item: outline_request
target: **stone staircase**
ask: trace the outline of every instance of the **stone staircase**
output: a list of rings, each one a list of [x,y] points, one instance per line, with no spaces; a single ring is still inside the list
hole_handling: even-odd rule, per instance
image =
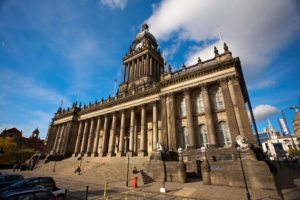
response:
[[[144,185],[149,184],[153,182],[154,182],[153,178],[151,177],[142,170],[140,170],[141,176],[142,176],[142,180]]]
[[[84,177],[88,180],[93,180],[97,183],[113,182],[118,181],[126,181],[127,173],[128,157],[84,157],[81,162],[81,166],[82,172],[81,177]],[[78,160],[78,157],[72,157],[56,162],[52,161],[45,164],[41,161],[38,165],[34,172],[41,175],[54,175],[53,169],[55,165],[55,175],[61,175],[66,176],[71,178],[75,176],[74,171],[80,164],[80,160]],[[130,182],[133,175],[132,171],[135,166],[139,170],[144,170],[145,166],[149,160],[149,157],[130,157],[129,162],[129,166],[128,175]],[[144,180],[141,176],[140,183]],[[150,176],[148,176],[148,180],[152,180]]]

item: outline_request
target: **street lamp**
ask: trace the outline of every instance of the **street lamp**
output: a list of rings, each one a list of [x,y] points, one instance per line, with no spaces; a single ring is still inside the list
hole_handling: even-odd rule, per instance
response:
[[[128,187],[128,180],[129,170],[129,166],[130,154],[128,154],[128,158],[127,171],[127,176],[126,183],[126,187]]]
[[[284,113],[284,110],[291,109],[295,109],[299,107],[295,106],[291,106],[288,108],[282,109],[281,112],[282,115],[285,123],[287,127],[287,129],[292,141],[292,144],[295,150],[297,151],[297,148],[295,144],[291,133]]]
[[[251,200],[250,193],[249,193],[247,184],[244,170],[241,157],[240,152],[240,147],[238,143],[237,142],[236,147],[238,154],[241,167],[244,181],[245,186],[246,190],[247,199],[250,200]]]

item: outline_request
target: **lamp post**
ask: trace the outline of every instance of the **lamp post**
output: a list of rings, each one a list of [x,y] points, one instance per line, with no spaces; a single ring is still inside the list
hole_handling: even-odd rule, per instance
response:
[[[281,113],[283,117],[283,119],[287,127],[288,132],[292,141],[293,148],[297,151],[297,148],[295,144],[291,133],[284,113],[284,110],[291,109],[295,109],[299,107],[295,106],[291,106],[288,108],[283,109],[282,108]]]
[[[129,164],[130,156],[128,153],[128,158],[127,171],[127,176],[126,183],[126,187],[128,187],[128,182],[129,168]]]
[[[246,179],[244,170],[241,157],[240,152],[240,147],[238,143],[237,142],[236,147],[238,154],[241,167],[243,176],[243,178],[245,186],[247,198],[249,200],[251,200],[250,193],[249,193]]]
[[[55,163],[54,161],[53,174],[55,172],[56,162],[57,157],[56,159],[56,152],[54,155],[54,159]]]

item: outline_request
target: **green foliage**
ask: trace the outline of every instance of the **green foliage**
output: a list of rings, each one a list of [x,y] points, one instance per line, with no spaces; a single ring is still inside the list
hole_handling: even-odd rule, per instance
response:
[[[4,154],[0,157],[0,164],[4,165],[19,164],[23,163],[28,159],[34,154],[34,150],[32,149],[23,149],[16,151],[11,150],[16,146],[16,143],[14,142],[12,137],[0,137],[0,148],[4,148],[3,149]]]
[[[300,154],[299,151],[298,151],[294,149],[289,149],[288,152],[291,157],[292,157],[296,156]]]

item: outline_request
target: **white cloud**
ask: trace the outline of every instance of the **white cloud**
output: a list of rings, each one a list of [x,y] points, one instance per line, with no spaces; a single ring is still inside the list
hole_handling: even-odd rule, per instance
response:
[[[256,106],[253,110],[253,112],[255,119],[257,122],[266,120],[267,119],[271,116],[276,115],[278,114],[278,110],[277,108],[270,105],[264,104]]]
[[[247,76],[253,77],[268,65],[280,50],[284,48],[294,37],[299,37],[300,27],[300,16],[294,1],[278,1],[268,0],[262,1],[258,0],[246,1],[242,1],[230,0],[226,1],[206,0],[191,0],[187,1],[177,0],[164,0],[156,7],[152,16],[147,20],[151,31],[158,39],[167,40],[174,32],[179,40],[189,40],[198,42],[217,41],[216,43],[205,45],[202,47],[188,52],[187,63],[196,63],[199,55],[205,60],[213,57],[213,46],[217,46],[220,53],[222,46],[219,40],[218,28],[219,28],[222,38],[228,45],[234,56],[240,56]]]
[[[110,9],[113,9],[118,8],[122,10],[124,9],[127,2],[127,0],[101,0],[101,3],[104,5],[106,5],[110,7]]]
[[[263,89],[261,88],[269,87],[277,85],[277,82],[270,80],[265,80],[261,82],[260,82],[258,86],[258,89]]]

